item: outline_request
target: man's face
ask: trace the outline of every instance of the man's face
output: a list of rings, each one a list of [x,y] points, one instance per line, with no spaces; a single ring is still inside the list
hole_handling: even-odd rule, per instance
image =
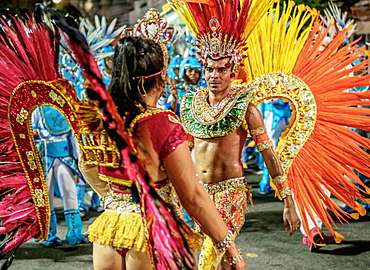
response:
[[[230,58],[225,58],[217,60],[213,60],[209,58],[207,58],[205,70],[204,73],[208,86],[211,91],[216,93],[225,91],[229,91],[231,87],[231,82],[235,79],[235,75],[232,71],[232,65],[230,62]]]
[[[113,68],[113,57],[106,57],[105,60],[105,62],[107,70],[111,71]]]
[[[200,77],[200,71],[197,69],[191,68],[189,68],[185,70],[185,74],[188,79],[188,82],[192,84],[196,84],[198,81]]]

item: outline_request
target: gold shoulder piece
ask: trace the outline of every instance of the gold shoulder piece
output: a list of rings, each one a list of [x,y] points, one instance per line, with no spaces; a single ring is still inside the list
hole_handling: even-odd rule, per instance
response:
[[[76,103],[75,109],[78,116],[79,126],[79,130],[74,130],[76,137],[78,136],[79,140],[80,148],[84,163],[88,165],[102,166],[118,168],[120,166],[121,156],[119,151],[116,146],[114,140],[110,139],[103,127],[102,122],[102,115],[100,112],[96,101],[82,100]]]

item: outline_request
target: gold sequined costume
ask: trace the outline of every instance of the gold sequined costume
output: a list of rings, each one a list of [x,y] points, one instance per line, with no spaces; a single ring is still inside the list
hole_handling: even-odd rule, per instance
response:
[[[249,192],[250,188],[247,184],[246,179],[242,177],[225,180],[217,183],[211,184],[205,184],[206,189],[212,198],[217,209],[227,226],[232,231],[237,234],[242,227],[244,223],[244,210],[248,210],[248,202],[251,198],[250,199],[251,194]]]
[[[238,178],[234,178],[222,181],[212,184],[205,184],[205,187],[212,199],[216,208],[220,214],[228,228],[236,235],[238,234],[243,225],[245,220],[243,212],[248,210],[248,201],[251,201],[251,195],[249,191],[251,187],[247,185],[246,177],[240,177]],[[212,240],[207,236],[204,241],[199,259],[199,265],[200,269],[210,269],[211,266],[215,267],[219,264],[221,257],[218,258],[214,249]]]

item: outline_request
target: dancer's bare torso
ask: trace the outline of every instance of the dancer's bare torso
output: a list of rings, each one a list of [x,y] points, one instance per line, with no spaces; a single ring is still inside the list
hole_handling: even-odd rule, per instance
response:
[[[239,128],[226,136],[207,139],[203,139],[195,138],[194,145],[196,160],[196,169],[199,176],[200,180],[207,184],[211,183],[215,183],[232,178],[243,177],[244,173],[242,163],[240,158],[245,141],[248,133]]]

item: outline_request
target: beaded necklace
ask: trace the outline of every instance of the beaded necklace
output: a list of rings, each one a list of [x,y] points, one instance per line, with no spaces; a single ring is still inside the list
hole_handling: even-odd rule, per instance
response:
[[[200,112],[201,116],[200,116],[205,122],[209,122],[213,121],[218,118],[223,111],[224,107],[232,100],[236,98],[236,92],[235,88],[231,89],[229,93],[215,106],[211,106],[208,101],[209,95],[209,91],[201,91],[198,93],[200,94],[195,96],[197,105],[201,107],[197,112]]]
[[[184,126],[185,130],[193,136],[199,138],[210,138],[224,136],[236,130],[243,122],[250,98],[246,87],[238,85],[240,86],[233,86],[228,94],[218,105],[213,107],[208,104],[208,88],[200,88],[197,92],[184,95],[181,105],[181,120]]]

